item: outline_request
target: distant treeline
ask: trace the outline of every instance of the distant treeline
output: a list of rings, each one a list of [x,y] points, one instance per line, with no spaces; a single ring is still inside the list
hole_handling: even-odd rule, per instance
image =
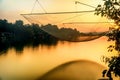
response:
[[[41,44],[48,45],[56,45],[59,39],[60,38],[55,37],[57,36],[51,35],[51,33],[45,31],[49,31],[55,34],[58,34],[60,31],[60,35],[62,32],[62,37],[68,37],[66,36],[71,37],[69,36],[73,37],[73,35],[72,34],[75,33],[75,35],[78,35],[79,33],[80,32],[74,29],[67,28],[63,28],[59,29],[56,25],[49,24],[47,25],[43,25],[39,26],[38,24],[23,24],[25,23],[21,20],[16,20],[16,22],[14,23],[9,23],[5,18],[4,20],[0,19],[0,52],[8,51],[7,50],[8,48],[13,47],[18,51],[22,51],[25,45],[30,46],[32,45],[34,47],[38,46],[39,44],[43,45]],[[68,35],[64,36],[63,35],[67,34],[68,32]],[[71,36],[70,34],[71,33]]]

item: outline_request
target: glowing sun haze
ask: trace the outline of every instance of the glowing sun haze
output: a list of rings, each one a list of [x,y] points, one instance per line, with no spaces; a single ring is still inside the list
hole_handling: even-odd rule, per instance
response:
[[[21,19],[25,21],[26,21],[20,14],[26,13],[30,13],[32,9],[35,2],[35,0],[0,0],[0,19],[6,19],[10,21],[10,22],[14,22],[16,20]],[[39,0],[39,1],[43,7],[44,7],[47,12],[54,12],[67,11],[86,10],[93,10],[95,9],[82,5],[79,4],[75,5],[75,2],[76,0]],[[96,7],[96,6],[102,2],[102,0],[77,0],[78,1],[91,5]],[[44,12],[40,7],[38,4],[36,4],[35,9],[33,12]],[[94,15],[89,17],[87,15],[87,19],[95,19],[95,16]]]

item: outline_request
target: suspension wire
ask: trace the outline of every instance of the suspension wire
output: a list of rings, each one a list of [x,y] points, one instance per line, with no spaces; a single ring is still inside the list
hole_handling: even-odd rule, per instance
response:
[[[67,12],[57,12],[47,13],[47,12],[44,8],[39,1],[40,0],[36,0],[32,9],[31,13],[25,14],[20,14],[31,23],[31,20],[29,20],[24,16],[27,15],[38,15],[51,14],[66,14],[79,13],[86,13],[95,12],[95,10],[81,11]],[[43,9],[45,13],[32,13],[35,6],[37,2],[38,2],[38,3],[42,9]],[[62,23],[65,24],[94,24],[97,23],[95,24],[100,23],[112,23],[110,22],[70,22],[68,23]],[[75,4],[79,4],[77,3],[84,5],[94,8],[97,8],[95,7],[90,5],[77,1],[75,1]],[[77,15],[63,20],[62,21],[69,19],[71,19],[80,15]]]
[[[67,18],[64,19],[60,21],[54,23],[60,23],[67,20],[73,19],[73,18],[81,16],[82,15],[77,15]]]
[[[77,14],[74,16],[64,19],[60,21],[59,22],[59,23],[67,20],[74,19],[74,18],[82,16],[87,14],[89,13],[85,13],[83,14]],[[63,24],[63,23],[62,22],[62,24]]]
[[[95,10],[89,10],[87,11],[80,11],[68,12],[58,12],[46,13],[34,13],[22,14],[20,15],[37,15],[50,14],[66,14],[79,13],[84,13],[95,12]]]
[[[41,24],[41,22],[39,20],[34,19],[34,17],[31,16],[31,18],[33,18],[32,21],[34,21],[35,23]],[[33,19],[34,19],[34,20]]]
[[[45,13],[47,13],[47,12],[40,2],[38,1],[40,0],[36,0]]]
[[[70,22],[68,23],[62,23],[65,24],[92,24],[103,23],[101,24],[108,23],[115,23],[113,22]]]
[[[31,13],[32,13],[35,7],[37,0],[36,0],[31,11]]]
[[[82,14],[78,14],[80,15],[76,14],[75,16],[68,18],[67,18],[63,20],[61,20],[61,22],[67,20],[78,17],[84,15],[88,14],[89,13],[84,14],[86,13]],[[66,27],[64,23],[61,24],[65,27]],[[77,26],[74,24],[73,24],[73,25]]]
[[[32,24],[31,20],[32,21],[33,20],[29,19],[23,15],[22,15],[26,20]]]
[[[21,15],[31,23],[31,18],[29,21],[26,16],[25,18],[25,15],[37,15],[50,14],[68,14],[77,13],[75,14],[80,13],[84,13],[95,12],[95,10],[85,11],[81,11],[67,12],[59,12],[47,13],[47,12],[44,8],[39,1],[40,0],[36,0],[32,9],[31,13],[25,14],[21,14]],[[36,4],[37,3],[38,3],[42,9],[43,9],[45,13],[32,13]],[[76,1],[75,3],[77,4],[78,3],[91,7],[93,7],[93,6],[83,3]],[[66,19],[70,19],[76,17],[77,15],[76,16],[68,18]],[[63,21],[66,20],[65,18]]]
[[[93,8],[97,8],[88,4],[77,1],[75,1],[75,4],[79,4],[78,3],[83,5]]]

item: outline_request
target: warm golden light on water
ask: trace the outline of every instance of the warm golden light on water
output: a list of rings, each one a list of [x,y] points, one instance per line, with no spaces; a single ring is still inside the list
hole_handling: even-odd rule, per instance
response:
[[[1,65],[0,72],[0,77],[2,77],[4,79],[10,79],[17,78],[15,79],[21,78],[26,79],[30,78],[29,79],[33,78],[32,79],[36,78],[40,76],[57,66],[66,62],[77,60],[84,60],[82,59],[94,61],[100,64],[104,65],[104,64],[101,60],[101,56],[104,55],[109,56],[109,54],[107,52],[107,48],[110,43],[111,45],[111,42],[107,42],[105,37],[103,37],[96,40],[87,42],[77,42],[79,43],[71,42],[60,42],[55,46],[47,46],[41,45],[38,47],[33,49],[32,47],[25,47],[22,53],[21,54],[16,52],[14,49],[10,49],[6,55],[4,55],[0,56],[0,67]]]
[[[36,78],[41,76],[44,74],[57,66],[66,62],[77,60],[88,60],[96,62],[103,65],[103,66],[107,66],[101,61],[101,57],[104,55],[107,56],[116,55],[114,51],[113,54],[109,54],[107,51],[107,47],[111,44],[113,44],[113,42],[107,42],[107,41],[106,37],[101,37],[99,39],[87,42],[65,42],[67,41],[62,42],[58,42],[58,44],[53,46],[51,46],[39,45],[39,46],[35,48],[28,46],[30,47],[25,47],[22,52],[18,52],[13,48],[8,50],[8,51],[5,55],[1,55],[0,58],[0,78],[7,80],[12,79],[10,80],[25,79],[36,79]],[[14,22],[15,20],[22,19],[23,21],[27,21],[19,14],[26,13],[30,13],[31,10],[33,6],[34,0],[20,0],[20,2],[17,0],[10,0],[12,1],[4,0],[5,1],[2,0],[2,3],[0,3],[0,19],[7,19],[11,22]],[[50,12],[57,12],[66,11],[93,10],[92,8],[77,4],[76,6],[74,3],[75,0],[41,0],[43,5],[49,13]],[[82,32],[95,32],[104,31],[108,30],[108,27],[111,26],[111,23],[107,23],[109,24],[91,24],[93,25],[87,24],[82,24],[74,26],[74,27],[70,25],[71,26],[66,25],[70,28],[70,27],[75,28]],[[90,13],[89,15],[87,12],[87,14],[77,17],[68,21],[66,19],[66,22],[74,21],[80,22],[78,21],[87,22],[95,22],[97,21],[106,22],[106,19],[104,18],[100,18],[100,16],[95,16],[94,13]],[[68,19],[71,15],[70,14],[67,18],[64,14],[64,16],[62,17],[57,17],[57,19],[55,15],[52,15],[46,18],[45,20],[45,17],[38,18],[38,19],[42,19],[43,23],[48,22],[50,23],[55,22],[59,24],[59,20],[63,23],[61,20],[65,21],[64,20],[63,17]],[[97,6],[100,2],[101,4],[101,0],[80,0],[81,2],[95,6]],[[34,12],[39,11],[38,8],[36,11],[32,11]],[[65,26],[61,25],[59,26],[65,27],[67,27]],[[44,12],[43,10],[41,11],[40,9],[40,12]],[[55,19],[55,20],[53,19],[54,17]]]

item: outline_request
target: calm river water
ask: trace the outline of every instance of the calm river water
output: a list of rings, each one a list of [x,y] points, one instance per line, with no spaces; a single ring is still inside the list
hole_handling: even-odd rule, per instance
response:
[[[9,49],[7,53],[3,55],[0,56],[0,78],[4,80],[7,80],[12,79],[10,80],[24,79],[28,80],[29,79],[34,79],[41,76],[50,70],[61,64],[65,63],[66,62],[77,60],[90,60],[101,64],[103,65],[105,64],[101,61],[101,57],[104,55],[110,56],[107,51],[107,48],[111,42],[107,42],[107,38],[106,37],[102,37],[100,38],[92,41],[86,42],[72,42],[60,41],[56,44],[58,45],[49,46],[43,45],[39,45],[39,46],[35,48],[28,46],[30,47],[24,47],[23,52],[22,50],[21,54],[17,52],[16,51],[14,48]]]

